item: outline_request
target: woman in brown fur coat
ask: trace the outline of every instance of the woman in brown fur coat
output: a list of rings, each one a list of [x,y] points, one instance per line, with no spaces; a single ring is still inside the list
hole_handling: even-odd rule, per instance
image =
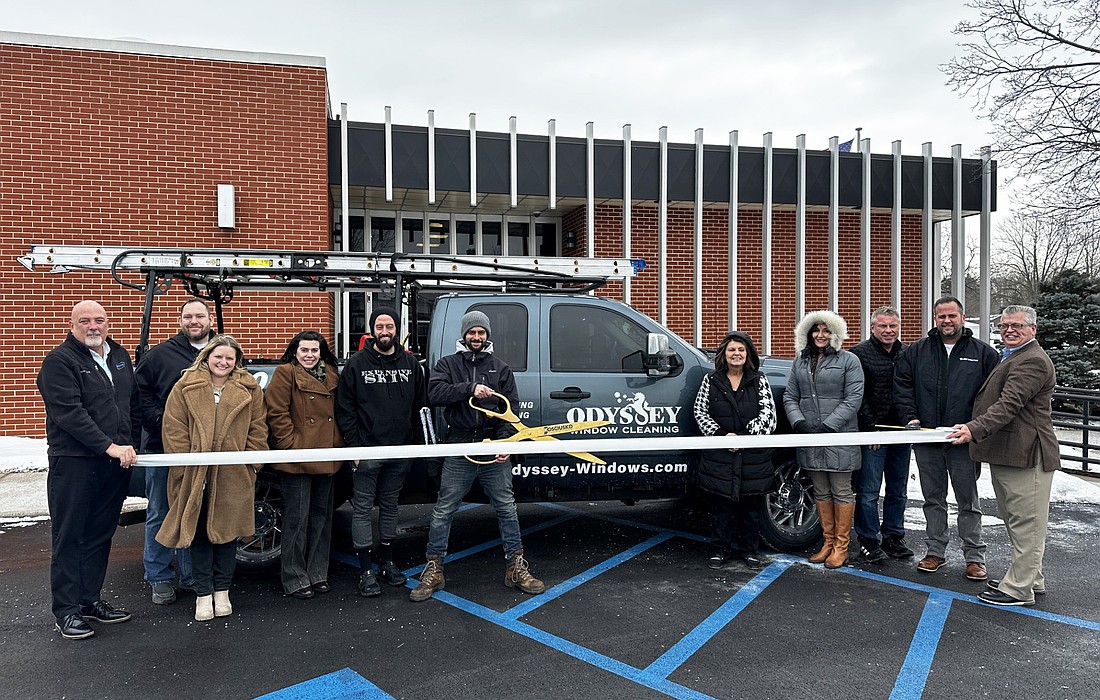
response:
[[[254,464],[213,466],[172,466],[168,483],[169,511],[156,538],[165,547],[190,548],[197,595],[195,619],[203,621],[233,613],[228,593],[235,569],[236,539],[254,534],[254,486],[258,469]],[[213,338],[173,387],[164,410],[162,435],[165,453],[266,450],[268,434],[263,394],[257,382],[243,366],[243,349],[231,336],[220,335]]]

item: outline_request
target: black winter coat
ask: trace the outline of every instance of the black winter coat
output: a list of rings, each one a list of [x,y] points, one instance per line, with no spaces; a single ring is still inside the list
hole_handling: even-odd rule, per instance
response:
[[[110,380],[91,356],[88,348],[70,333],[61,344],[49,352],[43,361],[36,383],[45,405],[48,456],[89,457],[103,457],[111,444],[138,446],[141,434],[139,390],[134,380],[132,363],[128,352],[112,339],[106,338],[109,350],[106,360],[112,376]]]
[[[441,357],[430,374],[428,392],[431,406],[444,406],[444,417],[448,426],[448,442],[470,442],[490,438],[503,438],[511,436],[517,430],[510,423],[491,418],[469,406],[467,400],[473,396],[474,386],[481,383],[509,399],[514,410],[518,408],[518,392],[512,371],[505,363],[494,355],[490,344],[486,351],[472,352],[459,343],[456,354]],[[488,399],[476,399],[476,403],[490,410],[503,410],[504,403],[492,396]]]
[[[894,380],[896,365],[905,352],[907,345],[895,340],[889,352],[877,338],[871,337],[851,348],[851,352],[859,358],[864,374],[864,391],[862,404],[857,415],[860,432],[880,430],[876,425],[898,425],[900,421],[894,396]]]
[[[999,362],[999,355],[991,346],[975,338],[969,329],[964,329],[948,357],[938,329],[932,328],[926,337],[912,344],[898,363],[895,376],[895,394],[902,425],[916,418],[920,420],[922,427],[931,428],[949,426],[970,421],[972,417],[974,399],[982,384]]]
[[[145,432],[142,448],[145,453],[163,453],[162,422],[165,407],[169,394],[184,370],[192,365],[199,352],[182,332],[150,349],[141,359],[135,374],[138,387],[141,393],[141,419]]]
[[[753,370],[746,370],[737,390],[733,389],[725,373],[710,372],[703,380],[694,405],[696,421],[704,435],[761,435],[774,433],[776,425],[776,412],[771,388],[764,374]],[[740,500],[742,496],[770,493],[775,487],[775,470],[770,449],[753,449],[734,452],[725,449],[701,451],[695,480],[703,490],[734,501]]]
[[[336,419],[346,444],[350,447],[415,444],[423,442],[418,412],[426,403],[424,373],[417,359],[397,343],[394,354],[381,355],[369,343],[348,361],[341,375],[336,396]]]

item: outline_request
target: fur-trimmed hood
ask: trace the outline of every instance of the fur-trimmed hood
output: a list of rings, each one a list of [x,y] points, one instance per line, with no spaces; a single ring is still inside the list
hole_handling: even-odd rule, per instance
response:
[[[818,310],[807,313],[796,326],[794,332],[794,340],[796,355],[801,355],[809,344],[808,335],[813,327],[819,323],[823,323],[832,332],[831,343],[832,349],[837,352],[841,350],[844,341],[848,338],[846,321],[839,315],[829,310]]]

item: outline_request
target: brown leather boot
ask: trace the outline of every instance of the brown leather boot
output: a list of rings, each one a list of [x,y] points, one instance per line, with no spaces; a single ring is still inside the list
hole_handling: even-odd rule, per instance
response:
[[[530,572],[522,550],[514,553],[508,561],[504,583],[508,587],[518,587],[522,592],[530,594],[541,594],[545,589],[544,583],[533,576]]]
[[[823,533],[824,543],[821,549],[817,552],[809,557],[808,561],[811,563],[823,563],[831,554],[833,550],[835,536],[834,523],[834,504],[832,500],[817,500],[816,502]]]
[[[420,576],[418,585],[408,594],[411,602],[421,602],[430,599],[435,591],[445,589],[445,580],[443,570],[443,558],[430,556]]]
[[[833,553],[825,560],[825,567],[831,569],[842,567],[848,562],[849,555],[850,535],[855,509],[855,502],[851,503],[834,503],[834,515],[835,539]]]

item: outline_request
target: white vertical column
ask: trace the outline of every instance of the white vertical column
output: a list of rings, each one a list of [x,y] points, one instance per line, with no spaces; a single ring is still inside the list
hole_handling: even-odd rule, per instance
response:
[[[991,147],[985,146],[980,149],[982,188],[981,193],[982,197],[980,219],[979,246],[980,274],[979,313],[979,338],[986,342],[990,341],[990,327],[989,320],[991,312],[991,218],[992,180]]]
[[[348,252],[350,245],[350,202],[349,185],[350,177],[347,103],[341,103],[341,251]],[[349,336],[350,324],[350,297],[348,292],[342,291],[334,295],[336,327],[334,329],[334,337],[340,338],[339,351],[341,357],[348,357],[350,353],[350,340]],[[365,226],[369,226],[369,222],[365,222]]]
[[[517,142],[517,119],[514,115],[509,118],[509,135],[510,157],[509,163],[510,169],[509,181],[510,185],[510,207],[513,208],[517,207],[518,201],[518,185],[517,187],[518,173]],[[533,226],[528,230],[533,232]]]
[[[771,311],[772,285],[772,263],[773,167],[773,156],[772,133],[768,132],[763,135],[764,156],[763,174],[762,251],[761,288],[762,292],[761,307],[762,334],[761,349],[762,354],[771,355],[772,316]]]
[[[631,125],[626,123],[623,127],[623,195],[622,218],[623,255],[628,262],[631,258],[632,252],[632,164]],[[623,301],[628,305],[631,301],[631,279],[627,276],[623,281]]]
[[[951,147],[952,173],[952,293],[965,304],[966,300],[965,274],[966,252],[966,239],[962,214],[962,144],[956,144]]]
[[[552,210],[556,209],[556,120],[550,119],[548,122],[548,158],[549,170],[548,193],[548,209]]]
[[[390,106],[385,106],[384,111],[384,134],[385,156],[385,196],[387,202],[393,202],[393,157],[392,134],[392,111]]]
[[[729,132],[730,156],[730,168],[729,179],[730,185],[728,231],[728,330],[736,329],[738,321],[737,298],[738,275],[737,277],[738,255],[737,246],[738,242],[739,158],[739,135],[737,130]]]
[[[923,175],[922,196],[922,258],[923,280],[922,330],[931,327],[933,319],[933,303],[940,295],[940,249],[938,232],[932,221],[932,142],[924,142],[922,146]]]
[[[667,183],[668,175],[668,155],[667,126],[662,126],[659,130],[659,161],[658,244],[659,272],[658,283],[659,323],[667,328],[667,280],[668,276],[667,263],[668,209]]]
[[[703,302],[702,283],[703,249],[703,160],[704,156],[703,129],[698,127],[695,131],[695,196],[693,216],[693,256],[694,338],[693,342],[696,347],[703,347],[702,317]]]
[[[869,318],[871,299],[871,156],[870,139],[863,139],[860,150],[861,160],[861,202],[860,287],[861,340],[869,336],[870,328]]]
[[[470,171],[470,207],[477,207],[477,147],[476,138],[477,134],[476,121],[476,113],[469,113],[469,149]],[[502,235],[506,234],[502,225]]]
[[[902,173],[902,149],[900,140],[896,140],[892,143],[893,187],[893,204],[891,222],[891,304],[900,314],[902,302],[902,189],[901,185]]]
[[[835,310],[839,305],[839,219],[838,215],[839,207],[839,138],[834,136],[829,139],[830,158],[828,232],[828,295],[827,308]]]
[[[428,177],[428,203],[433,205],[436,204],[436,170],[435,166],[436,160],[434,110],[428,110],[427,117]],[[452,234],[452,241],[456,237]]]
[[[589,258],[595,257],[594,244],[594,122],[586,122],[586,251]]]
[[[806,228],[806,135],[801,134],[796,137],[797,161],[796,218],[795,239],[795,319],[800,320],[805,314],[805,285],[806,269],[805,260],[806,248],[805,244]]]

